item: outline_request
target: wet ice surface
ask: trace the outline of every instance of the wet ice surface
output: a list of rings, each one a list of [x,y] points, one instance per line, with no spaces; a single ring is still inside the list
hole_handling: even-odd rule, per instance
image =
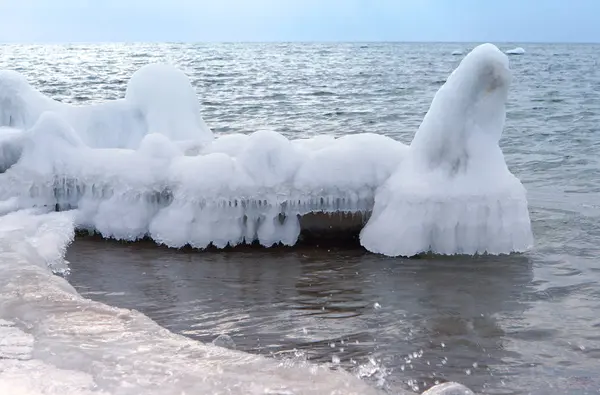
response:
[[[541,261],[538,255],[491,258],[428,258],[410,260],[390,259],[369,254],[358,248],[329,248],[299,247],[291,249],[251,250],[212,252],[173,251],[146,243],[128,244],[84,238],[76,241],[68,253],[73,267],[69,279],[82,295],[113,305],[137,309],[172,331],[206,342],[216,340],[221,345],[282,359],[302,360],[337,365],[389,391],[400,388],[422,391],[437,381],[458,381],[481,393],[505,394],[596,393],[600,386],[596,372],[600,363],[600,339],[597,335],[597,319],[594,310],[600,304],[587,280],[570,277],[582,261]],[[584,301],[582,295],[593,296]]]

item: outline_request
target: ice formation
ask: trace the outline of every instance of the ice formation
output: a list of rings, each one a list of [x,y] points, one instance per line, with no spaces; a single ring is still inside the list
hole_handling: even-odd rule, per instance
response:
[[[463,51],[461,50],[454,50],[451,54],[454,56],[459,56],[463,55]]]
[[[289,140],[276,132],[262,131],[247,135],[224,136],[190,154],[185,148],[161,134],[152,133],[145,136],[137,149],[89,147],[63,116],[54,112],[44,112],[30,130],[18,133],[11,130],[0,143],[0,152],[6,151],[3,167],[8,169],[0,177],[0,199],[17,198],[20,207],[54,207],[60,210],[77,209],[76,223],[79,228],[94,230],[107,237],[125,240],[134,240],[147,236],[170,247],[192,246],[200,249],[212,245],[219,248],[257,241],[266,247],[281,243],[287,245],[295,244],[300,232],[299,216],[313,212],[335,212],[366,213],[372,208],[375,189],[393,173],[408,147],[390,138],[367,133],[341,137]]]
[[[506,51],[506,54],[511,55],[521,55],[525,54],[526,51],[521,47],[517,47]]]
[[[367,133],[339,137],[321,136],[292,140],[268,129],[250,134],[234,134],[214,138],[200,115],[198,100],[186,75],[166,65],[147,65],[132,76],[124,99],[87,106],[72,106],[54,101],[35,90],[18,73],[0,72],[0,197],[18,208],[49,207],[60,211],[76,210],[75,222],[78,228],[93,230],[106,237],[132,241],[148,236],[159,243],[178,248],[187,245],[197,248],[233,246],[257,241],[264,246],[295,244],[301,231],[300,217],[315,213],[346,213],[360,216],[362,224],[374,208],[371,220],[361,234],[362,244],[372,251],[390,255],[412,255],[426,251],[448,254],[501,253],[524,250],[532,241],[524,188],[507,168],[498,145],[504,122],[506,96],[510,78],[507,57],[489,43],[470,52],[437,94],[410,147],[388,137]]]
[[[499,143],[505,120],[505,106],[511,75],[507,57],[493,45],[485,44],[477,47],[465,57],[434,97],[429,110],[415,136],[401,165],[376,193],[375,204],[372,215],[360,236],[362,245],[371,251],[391,256],[412,256],[425,252],[444,254],[497,254],[526,251],[533,242],[525,189],[520,182],[507,168]]]
[[[206,143],[212,140],[212,133],[202,119],[196,94],[187,76],[173,66],[158,64],[151,64],[142,68],[134,74],[128,84],[125,98],[109,102],[83,106],[75,106],[58,102],[47,97],[32,87],[21,74],[11,71],[0,71],[0,127],[9,127],[19,129],[28,129],[34,126],[43,112],[51,111],[61,115],[74,129],[85,144],[94,148],[127,148],[136,149],[146,135],[154,133],[162,134],[174,141],[189,141]]]

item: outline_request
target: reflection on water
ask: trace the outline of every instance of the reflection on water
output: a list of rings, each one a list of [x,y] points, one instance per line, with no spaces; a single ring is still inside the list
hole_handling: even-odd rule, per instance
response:
[[[531,303],[529,295],[533,293],[533,267],[530,259],[523,256],[495,258],[427,258],[411,260],[389,259],[366,253],[360,249],[331,249],[305,248],[220,252],[178,252],[157,247],[148,243],[126,244],[85,238],[75,241],[68,255],[73,269],[69,279],[83,295],[114,305],[140,310],[169,329],[206,342],[213,341],[220,333],[231,336],[239,350],[278,356],[303,354],[306,358],[322,363],[335,362],[350,370],[373,359],[376,366],[387,371],[386,383],[393,386],[406,385],[421,390],[437,381],[453,380],[462,382],[477,390],[501,390],[505,393],[520,393],[507,378],[513,374],[506,361],[523,359],[516,352],[505,347],[514,323],[524,320]]]

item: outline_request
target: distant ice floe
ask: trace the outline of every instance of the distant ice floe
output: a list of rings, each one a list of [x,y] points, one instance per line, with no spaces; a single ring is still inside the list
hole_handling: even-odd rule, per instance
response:
[[[368,217],[373,209],[373,216],[361,234],[362,244],[371,251],[391,255],[410,255],[430,251],[443,254],[506,253],[524,250],[531,240],[525,192],[518,180],[508,172],[497,142],[502,131],[509,78],[508,62],[505,56],[490,44],[477,48],[465,58],[437,95],[410,147],[388,137],[367,133],[338,137],[322,136],[306,139],[289,139],[271,130],[214,138],[201,116],[197,97],[186,75],[168,65],[146,65],[132,76],[124,99],[87,106],[73,106],[53,101],[32,88],[19,73],[0,71],[0,200],[10,201],[15,209],[42,207],[74,211],[76,227],[96,231],[106,237],[133,241],[146,236],[170,247],[192,246],[199,249],[212,245],[219,248],[257,241],[264,246],[295,244],[300,233],[300,217],[310,213],[344,213]]]
[[[511,55],[522,55],[526,52],[524,48],[520,47],[517,47],[506,51],[506,54]]]
[[[454,56],[459,56],[463,55],[463,51],[461,50],[455,50],[450,54]]]

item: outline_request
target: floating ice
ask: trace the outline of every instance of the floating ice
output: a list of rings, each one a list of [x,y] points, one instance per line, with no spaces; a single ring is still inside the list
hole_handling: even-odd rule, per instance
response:
[[[511,55],[521,55],[525,54],[526,51],[521,47],[517,47],[513,49],[511,49],[506,51],[506,54]]]
[[[36,123],[43,112],[50,111],[60,114],[72,127],[86,145],[95,148],[137,148],[145,136],[152,133],[162,134],[174,141],[206,143],[212,140],[212,133],[203,120],[200,114],[199,103],[194,90],[185,74],[170,65],[152,64],[144,67],[134,74],[128,84],[125,99],[84,106],[75,106],[54,101],[33,88],[22,75],[11,71],[0,71],[0,127],[10,127],[20,129],[29,129]]]
[[[371,251],[391,256],[410,256],[429,251],[441,254],[500,254],[527,250],[533,242],[525,189],[517,178],[509,172],[498,144],[505,122],[505,104],[511,76],[507,57],[492,44],[483,44],[469,53],[437,93],[399,168],[377,192],[372,216],[361,233],[361,244]]]
[[[471,390],[463,385],[453,382],[449,382],[437,385],[424,392],[422,395],[475,395]]]
[[[461,50],[456,50],[451,53],[454,56],[459,56],[463,55],[463,51]]]

